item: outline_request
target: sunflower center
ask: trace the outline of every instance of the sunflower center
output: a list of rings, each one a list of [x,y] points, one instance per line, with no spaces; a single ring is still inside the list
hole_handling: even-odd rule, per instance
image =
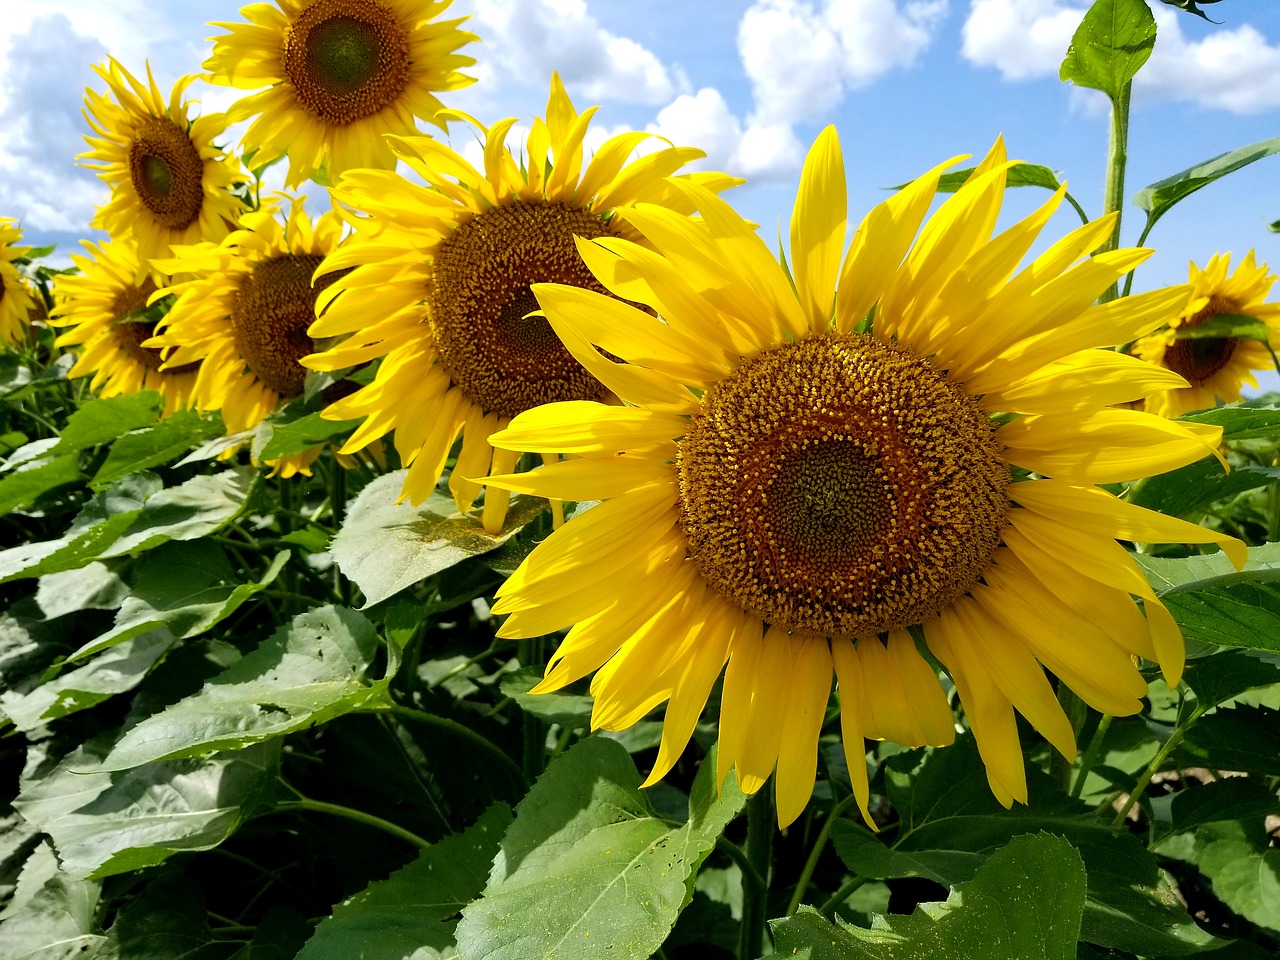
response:
[[[321,255],[299,255],[285,254],[257,264],[241,283],[231,317],[234,336],[239,352],[257,379],[284,398],[294,398],[303,392],[306,371],[300,364],[301,358],[313,352],[313,342],[306,331],[315,318],[315,300],[331,277],[323,278],[313,288],[312,276],[323,259]]]
[[[509,416],[552,401],[600,398],[604,388],[570,355],[543,316],[526,316],[539,308],[529,286],[538,282],[555,282],[606,292],[578,256],[573,238],[577,235],[590,239],[613,234],[597,214],[562,204],[511,203],[488,210],[459,226],[437,251],[427,302],[432,335],[441,361],[454,383],[468,399],[486,411]]]
[[[1239,339],[1232,337],[1202,337],[1175,340],[1165,353],[1164,363],[1168,368],[1182,376],[1194,387],[1202,386],[1227,365],[1235,351]],[[1237,313],[1239,308],[1233,303],[1220,297],[1212,296],[1207,305],[1185,323],[1182,328],[1194,327],[1219,316]]]
[[[160,225],[171,230],[183,230],[198,219],[203,201],[203,184],[204,164],[199,152],[184,129],[166,118],[151,117],[136,130],[129,152],[129,165],[131,180],[139,199]]]
[[[153,348],[145,348],[140,344],[153,335],[155,322],[142,319],[140,312],[145,308],[148,298],[157,288],[149,276],[141,286],[129,285],[118,290],[112,305],[112,314],[115,319],[112,328],[119,348],[133,360],[152,370],[159,370],[163,359],[161,351]]]
[[[296,16],[285,35],[283,55],[284,71],[300,103],[320,120],[333,125],[346,125],[377,113],[396,102],[410,81],[409,35],[391,8],[371,0],[317,0]]]
[[[723,597],[768,622],[838,636],[867,636],[925,621],[970,589],[991,561],[1007,518],[1008,465],[991,423],[974,401],[923,358],[866,335],[812,337],[783,345],[746,360],[733,375],[709,388],[678,449],[681,519],[690,554],[705,578]]]

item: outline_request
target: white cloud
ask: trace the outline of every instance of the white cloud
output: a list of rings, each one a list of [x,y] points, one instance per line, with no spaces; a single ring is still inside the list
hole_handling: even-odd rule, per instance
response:
[[[1162,7],[1153,11],[1157,22],[1157,40],[1151,58],[1134,81],[1135,100],[1175,100],[1239,114],[1259,113],[1280,107],[1280,43],[1272,43],[1251,24],[1214,30],[1200,40],[1190,40],[1182,31],[1183,15]],[[1087,6],[1075,0],[974,0],[963,28],[962,54],[976,65],[996,68],[1006,80],[1025,80],[1055,75]]]
[[[485,58],[502,64],[504,72],[535,86],[545,86],[556,69],[572,92],[596,103],[604,99],[652,104],[666,103],[688,84],[680,71],[663,63],[654,53],[636,41],[609,32],[589,13],[585,0],[473,0],[474,18],[467,26],[484,37]],[[503,82],[495,71],[480,75],[472,70],[481,87]]]
[[[693,95],[683,95],[661,110],[656,120],[646,128],[678,145],[694,145],[706,151],[706,158],[691,165],[691,169],[715,169],[760,179],[785,176],[799,166],[804,153],[789,125],[743,125],[732,112],[720,92],[714,88],[704,87]]]
[[[757,0],[739,22],[738,49],[755,97],[754,120],[762,126],[786,124],[823,115],[836,105],[848,91],[869,85],[894,69],[911,66],[928,45],[947,8],[947,0],[917,0],[901,4],[893,0],[824,0],[818,7],[806,0]]]

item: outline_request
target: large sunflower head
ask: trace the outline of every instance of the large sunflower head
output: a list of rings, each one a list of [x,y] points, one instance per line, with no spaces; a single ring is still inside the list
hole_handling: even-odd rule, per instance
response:
[[[517,456],[491,449],[486,438],[520,412],[550,401],[606,399],[609,389],[579,362],[537,311],[530,285],[549,281],[606,292],[576,252],[575,237],[641,239],[618,208],[642,202],[653,204],[664,216],[683,222],[694,208],[682,185],[695,184],[710,195],[738,181],[722,174],[706,173],[666,179],[703,151],[670,145],[634,160],[633,152],[649,135],[631,132],[611,138],[584,164],[583,139],[595,109],[579,114],[554,76],[546,118],[534,120],[523,157],[517,158],[505,144],[514,118],[487,128],[468,118],[484,138],[483,172],[446,146],[430,138],[391,139],[397,155],[428,184],[424,187],[390,171],[348,172],[333,192],[360,235],[326,262],[321,273],[354,267],[320,299],[329,310],[310,330],[315,337],[350,336],[340,345],[303,361],[313,369],[336,370],[384,357],[374,382],[328,408],[326,415],[339,419],[367,418],[343,450],[354,451],[392,430],[403,462],[409,467],[404,493],[414,504],[426,498],[438,480],[455,439],[462,433],[462,448],[449,480],[459,511],[469,510],[495,455],[499,472],[513,470]],[[483,523],[492,531],[502,526],[508,497],[500,492],[486,498]]]
[[[91,225],[117,237],[133,235],[144,267],[154,258],[168,256],[170,245],[219,240],[229,232],[244,207],[230,189],[243,176],[239,163],[213,142],[227,128],[223,114],[203,115],[193,120],[189,116],[190,101],[182,98],[194,75],[177,80],[167,103],[148,66],[145,85],[111,57],[106,64],[93,67],[109,87],[105,94],[86,88],[85,115],[95,135],[85,137],[91,149],[79,157],[113,188],[109,202],[99,209]]]
[[[332,181],[347,168],[393,168],[396,159],[382,135],[417,133],[415,118],[435,122],[442,105],[433,92],[458,89],[475,81],[458,71],[476,61],[455,51],[478,37],[459,28],[463,19],[438,20],[453,0],[276,0],[275,4],[255,3],[240,10],[248,23],[214,23],[231,32],[214,38],[213,55],[203,64],[212,82],[245,89],[269,88],[240,99],[228,112],[234,121],[256,117],[242,140],[245,151],[256,151],[256,163],[289,155],[286,186],[294,187],[323,169]]]
[[[1253,371],[1273,367],[1273,351],[1280,349],[1280,304],[1265,301],[1277,278],[1265,264],[1257,264],[1252,250],[1229,276],[1230,254],[1215,254],[1203,270],[1190,264],[1191,293],[1187,302],[1168,326],[1139,340],[1133,350],[1142,358],[1179,374],[1187,382],[1146,398],[1146,410],[1169,417],[1242,399],[1242,385],[1258,386]],[[1217,317],[1240,316],[1261,321],[1271,333],[1268,344],[1256,338],[1228,336],[1195,336],[1195,330]]]
[[[164,351],[166,369],[200,363],[192,394],[192,403],[201,411],[220,410],[228,433],[251,430],[280,406],[303,393],[306,371],[298,362],[315,348],[306,328],[314,320],[317,295],[326,284],[323,278],[313,286],[313,277],[319,264],[339,246],[343,221],[331,210],[312,224],[300,198],[289,199],[285,220],[273,202],[241,218],[240,227],[218,244],[208,242],[175,248],[173,257],[160,262],[167,271],[193,277],[160,290],[152,299],[171,293],[177,297],[155,336],[144,345]],[[317,449],[283,464],[282,475],[306,470],[321,450]]]
[[[83,240],[88,255],[71,254],[79,273],[60,276],[55,289],[57,304],[50,322],[56,326],[71,328],[57,337],[56,346],[80,346],[79,356],[68,376],[75,377],[91,376],[90,386],[103,397],[154,390],[163,395],[165,416],[189,404],[196,377],[196,363],[163,369],[161,351],[141,345],[153,335],[156,324],[155,314],[146,304],[158,288],[152,274],[141,265],[133,238],[124,238],[100,244]]]
[[[741,217],[698,184],[678,184],[703,220],[685,220],[644,202],[620,211],[657,251],[615,237],[578,241],[583,259],[613,298],[579,287],[540,284],[533,289],[555,333],[626,406],[583,400],[552,404],[519,415],[491,441],[502,450],[574,454],[525,474],[489,478],[493,486],[550,497],[604,501],[574,518],[540,544],[500,590],[501,637],[534,637],[569,627],[538,691],[554,690],[593,671],[594,726],[624,728],[667,700],[661,748],[649,782],[661,777],[681,754],[722,669],[719,776],[734,767],[743,790],[755,792],[775,770],[779,821],[789,823],[804,809],[814,784],[817,744],[835,674],[849,769],[865,817],[868,797],[863,737],[941,746],[954,738],[953,718],[933,664],[942,663],[956,686],[999,800],[1027,799],[1014,711],[1021,713],[1065,755],[1074,756],[1073,735],[1045,669],[1107,714],[1135,713],[1147,688],[1132,657],[1156,660],[1175,683],[1184,659],[1180,632],[1119,540],[1218,542],[1240,563],[1244,547],[1231,538],[1124,503],[1097,485],[1166,471],[1211,453],[1220,432],[1111,406],[1167,387],[1177,375],[1101,347],[1145,334],[1185,300],[1186,288],[1163,290],[1097,306],[1093,299],[1150,253],[1129,248],[1088,257],[1112,231],[1111,217],[1075,229],[1019,271],[1019,264],[1065,193],[994,237],[1008,166],[1001,143],[918,233],[943,167],[933,170],[869,213],[846,248],[846,185],[838,140],[828,128],[807,157],[791,225],[790,275]]]
[[[26,327],[35,304],[29,285],[13,262],[29,253],[30,247],[16,245],[21,238],[21,232],[13,218],[0,217],[0,343],[16,344],[24,339]]]

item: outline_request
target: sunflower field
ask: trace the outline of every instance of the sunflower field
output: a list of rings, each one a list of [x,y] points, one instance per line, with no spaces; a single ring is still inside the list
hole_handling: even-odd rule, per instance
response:
[[[981,156],[938,157],[868,211],[850,211],[839,131],[827,126],[812,143],[776,241],[734,209],[734,174],[689,167],[705,153],[637,130],[586,142],[596,118],[551,74],[542,117],[478,119],[448,106],[486,50],[446,0],[271,0],[215,28],[201,71],[164,90],[147,65],[105,60],[84,97],[84,154],[108,194],[69,262],[27,245],[13,216],[0,226],[0,960],[479,960],[799,957],[866,960],[1174,958],[1260,960],[1280,954],[1280,412],[1275,394],[1242,398],[1259,371],[1280,370],[1278,276],[1252,252],[1207,252],[1182,285],[1148,289],[1139,270],[1180,200],[1280,150],[1280,138],[1241,146],[1136,190],[1127,162],[1131,85],[1159,40],[1148,0],[1095,0],[1063,56],[1061,80],[1105,94],[1112,112],[1105,204],[1092,216],[1049,168],[1010,160],[1002,139]],[[203,112],[188,87],[198,77],[239,96],[225,113]],[[1000,216],[1012,188],[1040,203],[1020,221]],[[1120,247],[1120,218],[1146,216],[1138,247]],[[1197,2],[1160,0],[1202,18]]]

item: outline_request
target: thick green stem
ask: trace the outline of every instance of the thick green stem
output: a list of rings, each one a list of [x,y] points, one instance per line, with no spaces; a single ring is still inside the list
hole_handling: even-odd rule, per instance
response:
[[[766,924],[768,883],[772,854],[773,836],[777,828],[771,780],[747,800],[747,834],[746,857],[760,881],[758,884],[748,881],[744,871],[743,908],[739,947],[739,960],[754,960],[762,956]]]
[[[1071,798],[1077,798],[1081,795],[1083,787],[1089,773],[1096,763],[1102,748],[1106,733],[1113,719],[1111,715],[1105,714],[1100,717],[1099,723],[1082,758],[1080,766],[1070,790]]]
[[[793,916],[801,903],[822,852],[825,848],[834,824],[844,812],[856,802],[856,796],[851,794],[835,804],[823,825],[804,866],[786,913],[788,917]]]
[[[356,809],[303,797],[295,801],[287,801],[278,805],[276,809],[281,811],[298,810],[326,813],[361,823],[397,837],[424,850],[432,847],[429,842],[408,830],[374,815]]]
[[[1099,252],[1117,249],[1120,243],[1121,215],[1125,193],[1125,179],[1131,88],[1131,82],[1126,82],[1112,103],[1110,134],[1106,175],[1104,187],[1104,215],[1113,212],[1117,214],[1112,233]],[[1103,303],[1116,299],[1119,293],[1118,283],[1113,283],[1099,299]]]
[[[1187,728],[1189,725],[1176,727],[1139,778],[1133,790],[1116,814],[1112,824],[1113,828],[1118,828],[1124,824],[1129,812],[1143,795],[1155,773],[1159,771],[1167,757],[1182,740]]]
[[[859,876],[853,876],[845,883],[830,897],[820,905],[818,909],[824,916],[831,917],[834,910],[866,882],[866,878]]]

